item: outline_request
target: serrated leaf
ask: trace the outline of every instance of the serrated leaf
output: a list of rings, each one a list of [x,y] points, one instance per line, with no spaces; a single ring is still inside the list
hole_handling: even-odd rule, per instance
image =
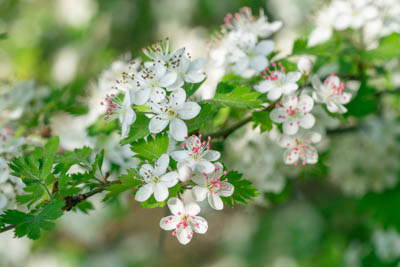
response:
[[[245,86],[239,86],[235,87],[232,91],[228,91],[233,87],[225,84],[224,86],[220,85],[220,90],[215,94],[214,98],[206,101],[208,103],[221,107],[246,108],[257,108],[261,107],[262,101],[257,98],[261,95],[250,88]]]
[[[168,148],[169,140],[167,135],[163,135],[159,134],[158,135],[154,137],[150,136],[146,140],[142,139],[138,141],[131,144],[131,150],[136,153],[137,153],[136,157],[149,160],[155,160],[159,158],[162,154],[166,153]]]
[[[139,180],[139,175],[136,169],[129,169],[127,174],[123,174],[117,178],[122,182],[119,184],[114,184],[107,187],[106,190],[110,192],[105,196],[104,201],[107,201],[114,198],[123,192],[130,190],[142,184],[142,180]]]
[[[135,122],[131,125],[129,134],[127,138],[122,139],[120,143],[121,145],[130,144],[149,135],[150,134],[149,127],[150,119],[148,118],[143,114],[138,114]]]
[[[53,221],[57,219],[63,215],[63,211],[64,201],[60,200],[56,200],[47,204],[46,203],[38,214],[30,214],[26,213],[16,210],[7,210],[2,216],[2,221],[7,224],[16,225],[15,232],[16,236],[20,237],[27,236],[31,239],[38,239],[40,236],[41,230],[50,230],[54,225]]]
[[[250,181],[242,178],[242,174],[236,171],[231,171],[221,178],[221,180],[222,180],[226,178],[230,184],[231,183],[234,187],[234,193],[229,197],[222,197],[222,200],[228,205],[233,207],[235,202],[241,204],[247,204],[247,200],[251,200],[257,196],[258,196],[258,192],[256,188],[254,187]]]
[[[256,112],[253,112],[251,120],[254,122],[254,128],[260,126],[261,132],[269,131],[272,130],[273,124],[272,120],[270,119],[269,112],[265,111],[260,111]]]
[[[54,173],[67,172],[70,168],[71,166],[76,165],[86,166],[90,164],[90,159],[92,151],[93,150],[89,147],[84,147],[80,148],[73,151],[67,151],[60,155],[57,155],[56,160],[58,162],[54,169]]]

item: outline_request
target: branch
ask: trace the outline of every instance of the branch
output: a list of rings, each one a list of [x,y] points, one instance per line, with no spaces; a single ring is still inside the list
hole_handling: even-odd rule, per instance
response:
[[[64,197],[64,199],[66,203],[64,207],[63,206],[63,210],[68,211],[70,211],[73,207],[77,205],[81,202],[94,195],[98,193],[102,192],[109,186],[114,184],[118,184],[122,183],[118,180],[110,182],[101,185],[95,189],[92,190],[86,193],[77,195],[75,196],[70,196]],[[6,231],[14,229],[17,225],[16,224],[12,224],[4,227],[0,229],[0,233],[6,232]]]

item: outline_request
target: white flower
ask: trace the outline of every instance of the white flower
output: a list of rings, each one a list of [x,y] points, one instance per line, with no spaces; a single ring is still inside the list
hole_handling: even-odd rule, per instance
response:
[[[322,84],[318,77],[314,76],[312,79],[312,84],[315,90],[317,91],[313,92],[313,97],[317,103],[325,103],[329,111],[333,113],[344,113],[348,111],[343,105],[348,103],[351,99],[351,94],[343,92],[344,88],[344,83],[339,81],[341,80],[335,75],[333,74],[325,80],[324,84]]]
[[[268,66],[263,76],[265,80],[255,86],[255,90],[261,93],[269,92],[267,96],[269,100],[274,101],[278,99],[283,95],[289,95],[296,91],[299,87],[296,82],[301,78],[301,72],[292,72],[286,73],[285,67],[282,67],[281,61],[278,65],[281,68],[276,68],[276,63],[273,63],[274,70],[269,70]]]
[[[206,76],[201,71],[204,64],[204,59],[200,58],[193,61],[190,61],[185,55],[185,48],[182,48],[173,53],[170,58],[168,62],[168,66],[170,70],[177,73],[177,78],[175,82],[171,87],[174,88],[179,88],[183,86],[184,82],[191,83],[198,83],[204,80]]]
[[[149,125],[149,129],[151,133],[158,133],[164,130],[170,123],[169,129],[171,136],[178,141],[183,141],[186,136],[187,138],[188,130],[186,125],[183,120],[189,120],[195,117],[199,114],[201,107],[197,103],[193,102],[185,102],[186,98],[186,92],[180,88],[171,93],[170,97],[159,103],[151,103],[150,107],[154,113],[158,114],[152,118]]]
[[[162,218],[160,222],[160,227],[164,230],[176,230],[171,234],[177,237],[177,239],[180,243],[184,245],[188,244],[191,240],[195,232],[201,234],[206,233],[208,228],[208,224],[205,219],[196,215],[200,212],[200,208],[198,204],[192,202],[184,206],[184,205],[180,199],[174,197],[174,198],[169,199],[167,203],[172,215]]]
[[[193,187],[192,193],[195,200],[198,201],[203,201],[207,197],[209,205],[216,210],[223,210],[223,203],[220,197],[228,197],[232,195],[234,191],[234,187],[231,183],[227,182],[227,179],[221,181],[221,176],[226,174],[226,172],[223,172],[223,166],[219,163],[215,163],[215,169],[212,173],[208,174],[205,173],[201,174],[197,173],[192,179],[197,185]]]
[[[265,57],[273,51],[274,47],[274,42],[269,40],[264,40],[256,44],[255,42],[251,41],[248,42],[233,48],[228,55],[228,61],[230,62],[232,71],[237,74],[242,74],[250,68],[258,72],[263,71],[268,65],[268,59]]]
[[[181,165],[183,166],[179,166],[178,171],[179,176],[179,180],[182,182],[186,182],[189,181],[192,176],[192,170],[189,166],[185,165]]]
[[[284,160],[285,164],[293,164],[296,166],[298,165],[298,161],[301,160],[302,165],[311,164],[315,164],[318,160],[318,155],[317,151],[313,146],[314,143],[318,143],[321,139],[321,135],[315,132],[309,133],[299,133],[295,136],[283,136],[279,142],[279,146],[286,148],[286,150],[284,153]]]
[[[208,173],[214,171],[215,167],[212,161],[217,161],[220,157],[220,152],[214,150],[210,150],[210,143],[211,137],[209,137],[207,142],[205,141],[201,142],[201,135],[198,137],[194,135],[188,138],[182,146],[183,150],[175,151],[171,153],[171,157],[178,162],[178,167],[185,165],[190,166],[192,171],[196,171]]]
[[[24,139],[22,138],[15,138],[13,132],[9,126],[6,126],[2,129],[0,129],[0,154],[4,154],[2,156],[6,159],[12,160],[10,159],[20,154],[20,148],[24,143]]]
[[[159,203],[167,199],[169,194],[168,188],[175,186],[177,184],[179,175],[174,171],[166,173],[167,168],[169,164],[169,157],[167,154],[163,154],[156,162],[155,168],[149,164],[143,164],[140,170],[140,175],[143,179],[146,184],[139,188],[136,194],[135,199],[140,202],[146,201],[154,193],[155,198]]]
[[[302,94],[300,97],[292,96],[285,96],[283,99],[270,114],[270,118],[275,122],[279,123],[283,123],[283,131],[285,134],[292,135],[297,133],[300,127],[306,129],[310,129],[314,125],[315,121],[315,117],[309,113],[312,110],[314,102],[312,98],[306,94]]]
[[[155,62],[147,64],[148,66],[143,69],[139,74],[137,81],[142,89],[139,94],[140,98],[138,101],[145,103],[150,99],[154,102],[158,103],[165,99],[166,95],[164,88],[170,91],[174,89],[172,86],[175,82],[177,78],[177,73],[173,72],[168,72],[167,68],[162,60]]]
[[[311,73],[313,66],[313,62],[307,57],[301,57],[298,62],[297,67],[300,72],[305,75],[309,75]]]
[[[112,120],[118,118],[122,128],[121,131],[121,138],[124,138],[128,136],[130,130],[130,126],[135,122],[136,118],[136,114],[131,106],[131,101],[130,90],[126,90],[123,102],[120,101],[118,97],[113,94],[106,96],[105,101],[107,108],[107,112],[104,118],[106,120]],[[104,105],[104,101],[100,104]]]
[[[166,39],[153,44],[146,47],[147,48],[142,48],[143,53],[152,60],[156,61],[160,60],[166,62],[170,58],[169,49],[169,40],[167,37]]]

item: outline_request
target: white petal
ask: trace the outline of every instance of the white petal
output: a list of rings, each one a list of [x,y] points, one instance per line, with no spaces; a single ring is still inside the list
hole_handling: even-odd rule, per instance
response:
[[[170,103],[173,108],[180,107],[185,103],[186,97],[186,93],[183,89],[179,88],[175,90],[175,91],[171,93],[170,98]]]
[[[154,173],[156,176],[160,176],[165,173],[167,168],[169,164],[169,156],[166,154],[164,154],[160,156],[160,157],[157,161],[155,165],[155,168]]]
[[[269,91],[276,87],[275,84],[275,82],[269,80],[265,80],[256,85],[255,85],[254,89],[259,92],[262,93],[268,92]]]
[[[167,185],[161,182],[160,182],[154,185],[154,195],[155,199],[159,202],[161,202],[167,199],[169,193]]]
[[[301,73],[299,72],[289,72],[286,76],[286,77],[285,81],[289,83],[296,83],[299,79],[300,81],[301,75]]]
[[[136,105],[143,105],[149,100],[151,93],[151,89],[149,88],[145,88],[147,89],[142,89],[135,92],[134,103]]]
[[[208,225],[207,221],[203,218],[199,216],[193,216],[195,217],[190,220],[190,225],[193,230],[197,233],[202,234],[206,233],[208,229]]]
[[[191,227],[188,227],[184,228],[181,226],[176,230],[177,234],[177,238],[180,243],[184,245],[188,244],[191,240],[193,236],[191,232],[193,232],[192,231]]]
[[[286,113],[284,108],[276,108],[271,111],[270,116],[271,120],[277,123],[281,123],[287,120],[287,113]]]
[[[339,112],[339,108],[337,104],[336,103],[332,101],[329,101],[325,104],[327,104],[327,109],[332,113],[334,113]]]
[[[248,69],[249,63],[250,63],[248,58],[246,57],[241,60],[233,65],[232,67],[232,71],[236,74],[240,75],[241,74]]]
[[[165,75],[167,68],[164,66],[164,62],[160,62],[156,64],[152,69],[153,72],[155,77],[158,78],[158,77],[162,77]]]
[[[224,197],[228,197],[232,195],[234,191],[234,187],[231,183],[227,182],[221,182],[221,187],[222,187],[220,191],[219,192],[220,195]]]
[[[269,54],[273,51],[274,47],[274,42],[270,40],[263,40],[256,45],[255,49],[255,53],[258,54],[264,55],[264,56]]]
[[[189,120],[195,117],[199,114],[201,109],[200,105],[194,102],[186,102],[177,110],[179,117],[184,120]]]
[[[328,27],[317,27],[310,35],[308,42],[308,46],[313,46],[324,42],[328,40],[329,40],[332,35],[332,28]]]
[[[130,131],[130,126],[135,122],[136,118],[136,114],[133,110],[133,109],[129,107],[120,114],[121,115],[119,119],[122,127],[121,132],[121,138],[123,138],[127,137]]]
[[[179,150],[181,151],[175,151],[171,153],[171,157],[176,161],[182,161],[189,157],[188,151],[184,150]]]
[[[160,177],[160,180],[169,188],[175,186],[177,184],[179,176],[177,172],[174,171],[172,172],[167,173]]]
[[[198,185],[202,187],[206,187],[207,185],[207,180],[204,176],[203,174],[197,173],[196,174],[192,176],[192,181]]]
[[[223,203],[218,193],[210,192],[209,191],[208,198],[208,202],[213,209],[218,210],[222,210],[223,208]]]
[[[274,101],[280,98],[282,94],[282,88],[276,87],[272,89],[271,89],[268,94],[267,96],[269,100]]]
[[[263,55],[256,55],[250,60],[250,64],[251,68],[259,72],[263,71],[268,65],[268,59]]]
[[[317,90],[321,90],[321,89],[323,86],[320,80],[317,75],[314,75],[311,79],[311,81],[313,88]]]
[[[152,91],[151,96],[151,100],[156,103],[159,103],[165,99],[166,95],[166,93],[164,89],[160,88],[156,88]]]
[[[301,97],[300,95],[300,100],[297,106],[298,106],[301,112],[308,112],[312,110],[314,102],[312,98],[310,96],[306,95],[302,95]]]
[[[299,157],[299,153],[295,150],[291,149],[286,149],[284,153],[284,163],[287,164],[293,164],[293,163],[298,161]]]
[[[196,169],[201,173],[206,172],[204,173],[209,173],[215,170],[214,164],[206,160],[201,160],[196,163]]]
[[[196,72],[200,71],[204,64],[205,60],[204,58],[199,58],[191,62],[189,68],[188,67],[188,72]]]
[[[185,207],[185,210],[186,214],[190,215],[191,216],[196,216],[199,212],[200,214],[200,207],[197,203],[193,202],[188,203]]]
[[[300,125],[302,128],[309,129],[314,126],[315,122],[315,117],[311,114],[309,113],[307,114],[300,119]]]
[[[205,187],[198,186],[194,186],[192,190],[192,194],[195,201],[202,201],[207,197],[208,189]]]
[[[135,199],[135,200],[141,202],[145,201],[150,197],[153,192],[153,185],[151,184],[146,184],[139,188],[140,189],[136,192]]]
[[[189,73],[184,76],[184,80],[189,83],[199,83],[203,81],[205,79],[206,75],[202,73]]]
[[[284,135],[284,136],[281,137],[278,143],[278,145],[279,145],[284,148],[290,148],[294,146],[295,146],[296,142],[295,143],[294,137]]]
[[[180,141],[184,141],[187,136],[188,132],[188,130],[186,124],[180,119],[176,118],[171,121],[169,130],[170,130],[171,135],[175,140]]]
[[[149,129],[151,133],[158,133],[164,130],[167,126],[169,122],[165,115],[156,115],[158,116],[154,116],[150,121],[149,125]]]
[[[213,150],[206,150],[204,153],[203,151],[202,158],[208,161],[215,161],[219,159],[221,154],[220,153],[219,151]]]
[[[288,95],[289,94],[290,94],[297,90],[300,87],[295,83],[287,83],[282,86],[283,93]]]
[[[342,104],[346,104],[350,102],[351,98],[351,94],[349,93],[343,93],[340,97],[340,103]]]
[[[166,230],[172,230],[176,228],[176,226],[179,222],[179,218],[178,216],[170,215],[171,216],[163,217],[160,221],[160,225],[161,229]]]
[[[167,87],[171,85],[175,82],[177,78],[177,74],[175,72],[172,72],[168,73],[164,76],[161,78],[159,82],[161,87]]]
[[[179,216],[183,215],[185,211],[184,206],[181,200],[175,197],[171,198],[167,201],[167,204],[172,214]]]
[[[154,172],[154,167],[149,164],[143,164],[141,168],[140,169],[140,176],[147,182],[149,182],[150,177],[147,176],[153,176]]]
[[[293,135],[297,133],[298,129],[299,128],[297,123],[296,122],[292,120],[288,120],[283,123],[283,131],[284,133],[289,135]]]

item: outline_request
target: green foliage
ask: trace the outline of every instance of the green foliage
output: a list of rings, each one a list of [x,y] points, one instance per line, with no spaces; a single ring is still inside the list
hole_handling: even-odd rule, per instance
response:
[[[257,98],[261,95],[256,92],[249,87],[243,86],[235,86],[224,83],[219,83],[217,89],[216,93],[213,99],[208,100],[207,103],[220,107],[247,108],[257,108],[261,107],[262,101]]]
[[[164,207],[167,201],[168,200],[166,200],[162,202],[157,202],[157,201],[154,197],[154,193],[149,199],[143,202],[141,202],[141,207],[143,208],[147,208],[149,209],[159,207]],[[179,183],[173,187],[169,188],[169,194],[168,198],[175,197],[177,196],[180,191],[181,186]]]
[[[377,105],[376,101],[377,101],[375,94],[375,90],[367,85],[365,80],[363,83],[362,81],[360,88],[357,93],[357,94],[353,100],[347,105],[346,106],[348,110],[348,112],[344,114],[346,117],[350,116],[359,117],[363,117],[370,114],[374,113],[377,109]]]
[[[121,183],[119,184],[114,184],[107,187],[106,190],[110,192],[105,196],[104,201],[107,201],[113,199],[123,192],[130,190],[142,184],[142,182],[139,178],[139,173],[134,169],[129,169],[127,174],[124,174],[118,177]]]
[[[150,121],[150,119],[143,114],[137,114],[137,116],[136,121],[132,124],[130,129],[129,136],[124,139],[121,140],[121,145],[130,144],[149,135],[150,133],[148,126]]]
[[[398,58],[400,57],[400,51],[399,47],[400,43],[400,34],[398,33],[394,33],[392,34],[381,39],[381,40],[378,47],[372,50],[366,51],[361,55],[363,60],[367,61],[368,62],[372,62],[370,61],[376,62]]]
[[[306,38],[297,39],[294,43],[292,53],[292,55],[313,55],[321,57],[329,57],[341,49],[342,39],[337,37],[339,36],[338,35],[334,35],[329,41],[310,47],[307,45],[308,41]]]
[[[226,174],[226,176],[221,177],[221,181],[227,178],[229,183],[231,183],[234,187],[234,193],[229,197],[222,197],[223,202],[227,204],[232,207],[233,207],[235,202],[241,204],[247,204],[247,201],[251,200],[257,196],[258,196],[258,192],[256,188],[254,187],[250,181],[242,178],[242,174],[236,171],[231,171]]]
[[[184,91],[185,90],[187,97],[191,96],[192,95],[196,92],[206,79],[204,79],[204,80],[198,83],[192,84],[194,83],[187,83],[185,82],[183,86]]]
[[[107,121],[107,123],[105,123],[105,121],[103,117],[99,117],[94,123],[87,128],[87,131],[88,135],[92,137],[97,135],[102,134],[108,135],[114,131],[118,129],[118,124],[117,120]]]
[[[7,33],[0,33],[0,40],[8,39],[6,38],[8,37]]]
[[[273,123],[271,119],[270,120],[269,112],[265,111],[256,111],[258,112],[253,112],[251,120],[254,122],[254,128],[260,126],[261,132],[269,131],[272,130]]]
[[[44,205],[42,209],[38,212],[36,214],[32,213],[26,213],[16,210],[7,210],[2,216],[2,221],[7,224],[13,225],[17,225],[15,229],[15,235],[19,237],[27,236],[30,238],[35,240],[39,238],[42,229],[47,231],[54,227],[54,220],[55,220],[63,215],[63,211],[64,201],[60,200],[56,200]]]
[[[150,160],[156,160],[163,154],[167,152],[169,140],[167,135],[157,134],[159,135],[154,136],[150,136],[146,139],[148,140],[142,139],[140,140],[131,144],[131,150],[136,153],[137,153],[137,157],[140,158]]]
[[[215,109],[211,104],[200,104],[201,106],[201,110],[198,116],[188,122],[188,129],[189,133],[200,129],[205,126],[213,120],[216,115],[217,111],[216,107]]]

